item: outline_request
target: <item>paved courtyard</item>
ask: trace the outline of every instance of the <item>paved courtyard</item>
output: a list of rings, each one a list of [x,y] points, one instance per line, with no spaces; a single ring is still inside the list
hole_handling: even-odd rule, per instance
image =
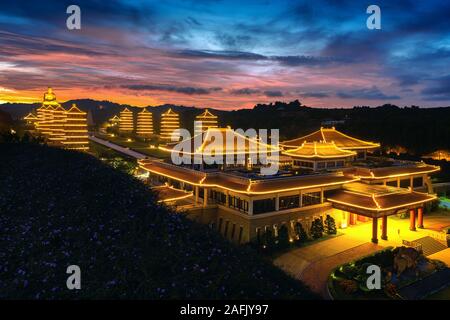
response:
[[[372,253],[388,246],[402,246],[402,240],[411,241],[428,236],[445,239],[445,235],[439,233],[436,231],[450,225],[450,216],[426,216],[424,221],[425,229],[418,229],[415,231],[409,231],[409,219],[402,219],[395,217],[388,217],[388,240],[379,240],[378,244],[374,244],[370,241],[372,233],[372,222],[360,223],[338,231],[343,235],[321,241],[305,247],[294,249],[278,257],[274,260],[274,264],[294,277],[303,281],[314,291],[322,295],[325,299],[329,299],[326,287],[326,283],[328,276],[334,268],[342,264]],[[440,257],[445,257],[446,263],[448,263],[448,252],[435,256]]]

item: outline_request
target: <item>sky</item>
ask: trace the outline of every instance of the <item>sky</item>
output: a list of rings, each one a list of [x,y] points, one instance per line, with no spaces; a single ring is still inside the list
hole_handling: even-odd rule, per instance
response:
[[[40,102],[47,87],[52,86],[59,101],[88,98],[142,106],[168,103],[228,110],[251,107],[258,103],[299,100],[306,105],[316,107],[351,107],[357,105],[377,106],[386,103],[429,107],[450,105],[450,1],[390,0],[386,1],[332,0],[299,1],[277,0],[234,1],[218,0],[151,1],[111,0],[107,1],[87,0],[27,1],[2,1],[0,12],[0,102]],[[81,10],[81,30],[69,30],[66,26],[67,6],[77,4]],[[381,30],[371,30],[366,27],[367,7],[374,4],[381,8]]]

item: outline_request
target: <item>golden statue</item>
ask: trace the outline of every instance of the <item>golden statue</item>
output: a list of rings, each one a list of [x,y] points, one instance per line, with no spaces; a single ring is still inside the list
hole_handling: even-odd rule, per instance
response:
[[[48,89],[46,93],[44,93],[43,104],[47,106],[51,105],[54,106],[59,105],[57,101],[56,102],[56,97],[51,87],[48,87]]]

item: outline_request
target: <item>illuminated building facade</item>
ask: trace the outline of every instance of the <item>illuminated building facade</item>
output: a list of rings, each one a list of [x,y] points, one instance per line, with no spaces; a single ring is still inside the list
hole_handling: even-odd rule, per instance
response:
[[[424,226],[424,204],[435,199],[429,175],[441,168],[421,163],[378,158],[367,155],[377,144],[350,137],[332,128],[317,140],[297,139],[282,143],[271,152],[279,151],[288,166],[269,176],[260,174],[261,163],[254,163],[251,168],[244,162],[233,165],[187,164],[175,165],[169,160],[139,160],[139,167],[148,175],[147,182],[154,186],[166,186],[171,188],[170,192],[179,191],[180,201],[173,195],[171,200],[182,210],[187,210],[188,216],[197,221],[209,225],[233,242],[242,243],[253,241],[268,229],[276,233],[283,224],[288,228],[291,239],[295,237],[294,225],[300,221],[307,231],[313,220],[328,214],[334,218],[338,227],[344,228],[359,221],[372,221],[372,242],[378,242],[379,219],[382,222],[381,239],[387,239],[387,216],[406,212],[410,213],[410,230]],[[205,153],[212,142],[220,133],[224,139],[231,138],[233,143],[224,143],[221,151],[216,149],[215,153],[233,157],[243,153],[246,160],[263,143],[245,138],[240,146],[233,144],[237,135],[228,129],[208,129],[200,146],[188,154],[193,157]],[[169,152],[178,152],[173,149],[174,143],[160,149]],[[195,138],[181,142],[192,143]],[[336,140],[329,140],[329,132]],[[305,165],[301,162],[314,163]],[[360,160],[353,162],[359,156]]]
[[[130,133],[134,131],[134,116],[132,111],[131,111],[127,108],[124,109],[124,110],[120,112],[119,132],[124,133]]]
[[[179,137],[179,133],[180,123],[179,115],[176,113],[170,108],[167,111],[161,114],[160,132],[160,136],[161,140],[170,141],[171,141],[173,136],[175,137]]]
[[[150,112],[145,108],[140,112],[138,113],[137,118],[137,125],[136,132],[138,136],[145,137],[149,137],[153,135],[153,120],[152,113]]]
[[[38,119],[36,115],[35,115],[31,112],[29,113],[22,119],[26,121],[27,125],[32,125],[34,126]]]
[[[201,114],[197,116],[196,116],[194,124],[194,134],[196,135],[203,132],[207,131],[210,128],[217,128],[218,126],[218,117],[214,115],[207,109],[205,109],[205,111]]]
[[[73,150],[86,151],[89,149],[89,145],[87,125],[87,113],[80,110],[74,103],[69,110],[65,111],[64,134],[64,139],[62,142],[65,148]]]

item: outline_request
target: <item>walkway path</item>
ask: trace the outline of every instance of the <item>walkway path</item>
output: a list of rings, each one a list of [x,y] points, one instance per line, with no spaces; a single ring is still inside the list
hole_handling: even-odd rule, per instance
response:
[[[124,154],[132,157],[138,159],[151,158],[148,156],[130,149],[125,147],[120,146],[109,141],[93,136],[89,136],[89,139],[95,142],[110,148]]]

